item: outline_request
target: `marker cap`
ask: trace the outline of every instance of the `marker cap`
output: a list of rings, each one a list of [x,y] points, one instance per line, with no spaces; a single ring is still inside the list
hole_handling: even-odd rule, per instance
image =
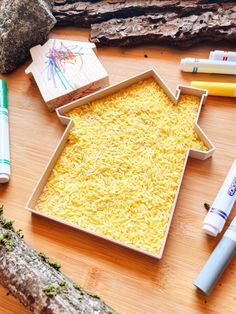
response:
[[[10,180],[10,176],[7,174],[0,174],[0,183],[5,183],[9,181]]]
[[[183,71],[189,70],[187,69],[189,68],[187,63],[186,60],[187,59],[181,59],[180,64],[180,69]]]
[[[215,51],[211,51],[209,55],[209,59],[214,59]]]
[[[203,229],[207,234],[215,237],[219,234],[220,230],[214,226],[209,224],[204,223],[203,225]]]
[[[236,253],[236,217],[235,217],[228,228],[223,237],[218,244],[210,256],[200,272],[194,283],[194,285],[206,294],[209,295],[219,279],[222,274]]]
[[[236,250],[236,242],[229,238],[224,236],[215,249],[209,258],[207,262],[199,274],[194,283],[194,285],[206,294],[209,295],[216,284],[218,280],[228,265],[235,254]]]

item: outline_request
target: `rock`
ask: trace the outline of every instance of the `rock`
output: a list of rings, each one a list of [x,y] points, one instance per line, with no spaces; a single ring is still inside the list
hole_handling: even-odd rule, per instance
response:
[[[12,71],[17,68],[17,66],[21,64],[30,56],[29,49],[36,45],[45,43],[49,32],[56,23],[55,19],[50,11],[54,1],[50,0],[3,0],[2,3],[0,13],[0,73],[7,73]]]

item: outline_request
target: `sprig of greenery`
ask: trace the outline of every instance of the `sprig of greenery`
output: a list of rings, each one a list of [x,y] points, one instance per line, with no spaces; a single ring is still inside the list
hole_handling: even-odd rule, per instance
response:
[[[73,286],[75,289],[80,291],[82,295],[83,293],[84,295],[84,289],[79,285],[74,283]]]
[[[0,244],[4,245],[5,246],[7,250],[11,250],[13,245],[12,236],[12,232],[9,230],[7,230],[7,231],[0,235]]]
[[[58,289],[51,284],[50,284],[44,288],[43,291],[45,294],[46,295],[50,297],[55,296],[58,294]]]
[[[61,264],[55,261],[50,260],[50,258],[46,256],[46,254],[42,252],[40,252],[39,251],[38,256],[41,257],[44,262],[48,264],[56,270],[59,271],[61,267]]]
[[[101,298],[95,293],[91,292],[87,293],[92,297],[99,299]]]
[[[56,287],[52,284],[50,284],[43,289],[44,294],[50,297],[55,296],[62,293],[67,293],[68,291],[67,285],[66,281],[61,281],[63,282],[60,282],[58,287]]]
[[[8,230],[15,231],[13,225],[14,221],[8,220],[6,220],[3,216],[3,205],[1,205],[0,208],[0,224],[3,228]]]

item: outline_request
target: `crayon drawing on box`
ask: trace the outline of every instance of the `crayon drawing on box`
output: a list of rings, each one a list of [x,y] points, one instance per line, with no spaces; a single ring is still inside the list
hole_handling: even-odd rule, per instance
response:
[[[50,111],[54,110],[58,107],[93,92],[98,89],[104,88],[109,84],[108,75],[106,71],[100,62],[96,54],[96,47],[94,44],[87,42],[72,41],[57,39],[50,39],[42,46],[38,45],[30,49],[31,56],[33,61],[26,70],[26,73],[31,77],[33,77]]]
[[[56,43],[56,40],[53,40],[52,45],[49,49],[48,53],[46,55],[47,61],[47,76],[49,81],[52,81],[54,87],[57,88],[57,85],[60,84],[66,89],[64,90],[70,89],[74,90],[75,86],[70,82],[70,78],[66,77],[66,64],[74,64],[80,61],[80,70],[82,69],[83,65],[82,53],[83,47],[80,47],[76,44],[68,46],[61,41]]]

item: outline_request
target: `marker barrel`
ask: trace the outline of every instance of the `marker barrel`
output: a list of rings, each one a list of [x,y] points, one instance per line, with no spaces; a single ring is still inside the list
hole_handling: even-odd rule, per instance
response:
[[[235,159],[220,190],[219,191],[212,205],[203,222],[203,230],[208,234],[212,236],[217,236],[221,232],[235,202],[236,198],[236,159]]]
[[[214,60],[227,61],[231,61],[235,62],[236,60],[236,52],[228,51],[214,50],[216,51],[211,51],[209,57],[209,59]]]
[[[0,183],[4,183],[9,181],[10,177],[10,159],[9,138],[9,134],[8,115],[8,109],[7,90],[7,86],[5,81],[4,80],[0,80]]]
[[[204,89],[208,90],[208,94],[210,95],[217,96],[232,97],[236,97],[236,84],[234,83],[230,83],[212,82],[206,82],[196,81],[192,81],[191,84],[191,86],[198,88]]]
[[[214,73],[223,74],[236,75],[236,62],[229,62],[214,60],[205,59],[191,58],[184,58],[186,59],[181,59],[180,67],[182,71],[187,72],[198,73],[196,72],[203,73]]]
[[[214,287],[226,268],[234,257],[236,253],[236,217],[235,217],[221,240],[218,244],[199,274],[194,283],[194,285],[206,294],[209,295]]]

